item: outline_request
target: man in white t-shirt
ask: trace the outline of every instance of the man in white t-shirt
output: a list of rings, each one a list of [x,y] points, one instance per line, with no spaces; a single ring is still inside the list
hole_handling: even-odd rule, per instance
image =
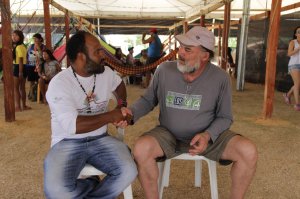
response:
[[[135,178],[137,174],[137,170],[128,147],[122,142],[107,134],[107,123],[123,124],[126,123],[126,115],[122,115],[119,107],[126,106],[126,88],[120,77],[113,72],[109,67],[104,66],[103,50],[97,38],[89,33],[82,31],[78,31],[68,42],[66,48],[67,55],[71,62],[71,66],[57,75],[51,81],[46,96],[51,111],[52,147],[46,157],[44,164],[44,189],[46,198],[51,199],[99,198],[104,199],[109,199],[116,198]],[[92,177],[85,179],[77,179],[80,172],[87,163],[102,171],[108,175],[100,183],[98,178]],[[118,100],[118,107],[111,111],[107,110],[108,102],[113,92]]]

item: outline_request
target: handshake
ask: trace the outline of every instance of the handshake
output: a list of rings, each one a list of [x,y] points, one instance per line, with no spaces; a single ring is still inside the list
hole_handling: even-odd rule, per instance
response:
[[[116,113],[114,114],[117,114],[115,118],[114,116],[114,121],[113,123],[115,126],[123,128],[129,125],[133,125],[134,121],[133,123],[133,115],[131,110],[125,107],[123,107],[120,109],[118,108],[112,111]]]

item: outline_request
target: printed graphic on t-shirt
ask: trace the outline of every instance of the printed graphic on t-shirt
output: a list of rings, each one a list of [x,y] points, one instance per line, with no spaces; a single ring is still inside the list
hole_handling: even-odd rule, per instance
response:
[[[202,95],[195,95],[183,94],[170,91],[168,91],[166,98],[166,106],[178,109],[193,110],[200,110],[201,101],[202,99]]]
[[[106,112],[108,103],[108,101],[100,101],[96,94],[93,94],[89,93],[89,94],[85,99],[83,102],[83,104],[84,108],[80,109],[78,109],[78,114],[81,115],[95,115],[100,114]]]

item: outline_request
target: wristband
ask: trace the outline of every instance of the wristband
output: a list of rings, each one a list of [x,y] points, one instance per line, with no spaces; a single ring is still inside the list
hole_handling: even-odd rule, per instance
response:
[[[127,101],[122,99],[118,99],[118,106],[121,107],[127,107]]]

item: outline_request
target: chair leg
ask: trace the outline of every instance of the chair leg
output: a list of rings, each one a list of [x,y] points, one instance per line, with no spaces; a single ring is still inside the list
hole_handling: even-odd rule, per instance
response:
[[[169,183],[170,168],[171,160],[169,160],[171,159],[167,160],[163,163],[159,163],[163,166],[160,166],[159,179],[159,198],[162,199],[163,194],[163,190],[165,186],[168,187]]]
[[[158,183],[159,199],[162,199],[163,189],[163,183],[162,185],[163,181],[163,174],[165,163],[166,162],[157,162],[158,166],[159,173],[158,182]]]
[[[201,187],[202,171],[202,160],[195,160],[195,187]]]
[[[209,170],[210,182],[211,194],[211,198],[214,199],[218,199],[218,192],[217,179],[216,166],[216,162],[214,161],[209,160],[208,162],[207,160]]]
[[[40,103],[40,85],[38,81],[37,90],[37,103]],[[44,100],[44,99],[43,98],[43,100]]]
[[[133,199],[132,189],[131,184],[123,191],[124,199]]]
[[[163,174],[163,185],[164,187],[168,187],[169,185],[170,168],[171,164],[171,160],[166,160],[165,163]]]

